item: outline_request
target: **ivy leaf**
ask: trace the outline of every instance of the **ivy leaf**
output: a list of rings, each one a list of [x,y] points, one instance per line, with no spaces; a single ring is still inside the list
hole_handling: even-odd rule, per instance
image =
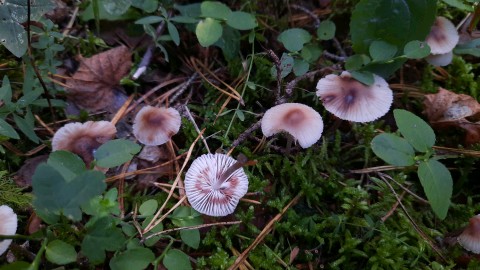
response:
[[[372,140],[371,145],[373,151],[376,155],[389,164],[396,166],[409,166],[414,164],[415,152],[412,146],[404,139],[396,135],[387,133],[382,134],[378,135]]]
[[[426,57],[430,54],[430,49],[429,45],[425,42],[417,41],[419,40],[413,40],[415,41],[411,41],[405,45],[404,49],[404,53],[407,58],[414,59],[418,59]]]
[[[223,31],[223,29],[221,25],[217,20],[211,18],[207,18],[203,20],[202,20],[198,23],[195,31],[197,38],[199,42],[203,47],[207,47],[211,45],[212,45],[219,40],[222,35]]]
[[[226,18],[226,23],[231,27],[238,30],[249,30],[254,28],[257,26],[257,22],[255,18],[252,14],[240,11],[234,11],[236,12],[231,12]]]
[[[140,247],[136,248],[130,249],[113,257],[110,262],[109,265],[112,270],[141,270],[147,268],[150,264],[155,258],[154,252],[147,248]]]
[[[427,152],[435,143],[435,135],[433,129],[423,120],[419,117],[412,113],[408,111],[399,109],[394,109],[394,117],[396,121],[398,128],[400,132],[407,141],[417,150],[421,152]]]
[[[303,29],[299,28],[291,28],[293,29],[288,29],[284,31],[279,35],[277,39],[283,44],[286,49],[292,52],[296,52],[302,50],[303,47],[305,43],[307,43],[311,41],[311,37],[310,33]]]
[[[124,163],[132,159],[134,155],[140,152],[141,146],[131,141],[123,139],[118,139],[109,141],[102,145],[95,151],[94,156],[97,161],[97,165],[101,167],[108,168],[119,166]]]
[[[166,254],[163,260],[163,263],[165,267],[169,270],[188,270],[192,269],[192,267],[189,258],[186,254],[179,250],[175,249],[170,249]]]
[[[450,203],[453,187],[453,181],[449,170],[441,163],[433,159],[431,159],[426,162],[421,162],[418,167],[418,174],[419,178],[429,202],[434,212],[440,219],[444,219],[446,217]]]
[[[74,247],[71,245],[60,240],[53,240],[53,241],[49,243],[46,247],[46,252],[45,254],[47,259],[51,262],[56,264],[63,265],[73,262],[75,262],[77,258],[77,252],[76,252]]]
[[[437,1],[433,0],[361,0],[356,6],[352,13],[350,24],[351,36],[353,47],[356,53],[367,53],[371,43],[376,40],[382,40],[399,48],[403,48],[408,41],[415,40],[424,40],[428,33],[436,17]]]
[[[220,19],[227,19],[228,15],[232,12],[230,8],[226,5],[220,2],[216,1],[203,1],[200,7],[202,16],[205,17]]]
[[[194,229],[190,230],[181,230],[180,233],[181,238],[184,243],[189,246],[195,249],[196,249],[199,247],[200,241],[200,233],[198,229]]]
[[[334,38],[336,29],[336,25],[330,20],[325,20],[321,22],[317,30],[317,35],[320,40],[329,40]]]

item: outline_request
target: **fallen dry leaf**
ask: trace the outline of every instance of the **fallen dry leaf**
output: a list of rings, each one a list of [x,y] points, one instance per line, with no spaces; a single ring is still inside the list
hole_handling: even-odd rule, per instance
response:
[[[439,129],[445,128],[458,127],[463,129],[466,131],[465,140],[465,144],[469,145],[475,143],[480,142],[480,124],[470,121],[472,119],[476,119],[480,114],[480,104],[472,97],[468,95],[455,93],[440,87],[438,93],[425,95],[424,104],[425,108],[423,112],[427,117],[432,126]]]
[[[31,186],[32,178],[33,175],[36,169],[39,164],[47,161],[48,157],[48,155],[41,155],[26,160],[21,168],[19,169],[14,177],[14,181],[18,186],[23,187],[27,187]]]
[[[119,82],[129,71],[131,67],[131,53],[127,47],[121,46],[109,50],[95,55],[89,58],[82,58],[78,69],[71,78],[67,81],[68,97],[75,105],[90,112],[96,112],[102,110],[106,110],[112,112],[117,109],[117,101],[122,94],[119,90]]]

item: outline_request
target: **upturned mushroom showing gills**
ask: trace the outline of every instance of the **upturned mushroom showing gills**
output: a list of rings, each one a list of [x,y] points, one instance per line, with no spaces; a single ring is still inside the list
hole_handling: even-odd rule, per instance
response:
[[[246,193],[248,189],[248,179],[242,167],[247,161],[247,157],[240,155],[238,161],[229,156],[217,153],[215,154],[205,154],[194,160],[186,174],[184,183],[186,195],[190,203],[195,210],[203,214],[211,216],[225,216],[233,213],[239,201]]]
[[[469,224],[465,228],[464,230],[457,238],[458,243],[467,250],[472,252],[476,254],[480,254],[480,214],[473,217],[469,220]]]
[[[285,103],[273,107],[266,111],[262,119],[261,126],[262,131],[265,136],[268,137],[280,132],[287,132],[296,139],[302,148],[307,148],[311,146],[319,140],[323,131],[323,120],[319,113],[312,108],[306,105],[297,103]]]
[[[94,151],[101,145],[110,140],[116,135],[116,129],[114,125],[107,121],[90,121],[83,123],[70,123],[65,125],[57,131],[52,139],[52,151],[62,150],[66,150],[78,155],[83,159],[87,166],[92,162],[94,158],[93,155]]]
[[[426,38],[426,43],[430,46],[431,54],[445,54],[452,51],[454,47],[455,47],[459,40],[459,35],[455,27],[452,22],[447,19],[443,17],[437,17],[432,27],[430,32]]]
[[[361,83],[353,78],[349,72],[345,71],[338,75],[331,74],[319,80],[317,84],[317,96],[322,100],[323,104],[328,111],[341,119],[361,123],[373,121],[385,115],[389,110],[393,101],[393,93],[388,84],[383,78],[374,74],[374,83],[369,86]]]
[[[5,205],[1,205],[0,208],[0,235],[13,235],[16,233],[17,227],[17,216],[9,206]],[[4,240],[0,240],[0,255],[2,255],[8,248],[12,241],[11,239],[6,239]]]
[[[143,144],[151,146],[165,144],[174,135],[179,131],[181,124],[181,117],[178,111],[173,108],[158,108],[150,106],[144,106],[137,114],[134,120],[133,128],[133,132],[136,138]]]

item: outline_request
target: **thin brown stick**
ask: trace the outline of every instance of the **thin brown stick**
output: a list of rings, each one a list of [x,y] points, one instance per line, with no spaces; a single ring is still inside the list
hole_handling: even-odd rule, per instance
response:
[[[50,134],[50,135],[54,135],[55,133],[39,116],[35,114],[34,116],[36,120],[40,123],[40,125],[46,129]]]
[[[110,122],[114,125],[125,115],[128,107],[133,100],[134,96],[132,94],[125,102],[122,106],[117,112]]]
[[[399,204],[399,201],[401,201],[406,193],[404,190],[400,196],[399,200],[396,201],[392,207],[387,213],[387,214],[382,217],[381,220],[383,222],[384,222],[394,213],[397,208]]]
[[[282,70],[281,66],[281,62],[277,55],[271,50],[269,50],[271,49],[267,50],[267,53],[272,60],[276,70],[276,75],[277,85],[276,89],[274,93],[275,97],[275,101],[278,102],[281,98],[281,80],[282,82],[281,76]]]
[[[172,232],[184,230],[190,230],[203,228],[220,225],[234,225],[242,223],[241,221],[232,221],[228,222],[220,222],[207,224],[203,224],[194,226],[190,226],[175,228],[162,231],[149,235],[143,239],[142,238],[142,242],[156,236],[169,233]]]
[[[233,141],[228,153],[231,153],[233,150],[235,148],[248,138],[251,134],[259,128],[260,128],[261,124],[261,120],[259,120],[247,129],[241,134],[238,137],[238,138]]]

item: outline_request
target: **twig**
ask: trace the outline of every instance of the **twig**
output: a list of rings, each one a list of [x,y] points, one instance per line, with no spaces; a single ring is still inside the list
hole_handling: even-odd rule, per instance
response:
[[[335,46],[340,53],[341,56],[346,58],[347,56],[346,52],[345,51],[341,45],[341,44],[335,36],[333,39],[333,41]]]
[[[320,70],[316,70],[307,73],[294,79],[288,83],[287,84],[285,88],[285,97],[281,98],[284,99],[286,103],[286,100],[292,96],[293,92],[293,90],[300,81],[305,79],[314,77],[318,72],[319,74]]]
[[[159,235],[166,234],[172,232],[183,230],[191,230],[203,228],[220,225],[234,225],[242,223],[242,221],[232,221],[228,222],[220,222],[207,224],[203,224],[194,226],[190,226],[175,228],[162,231],[149,235],[140,241],[143,242],[151,238]]]
[[[239,135],[237,139],[233,141],[229,151],[227,152],[230,152],[244,141],[256,130],[261,126],[261,120],[259,120],[251,126],[241,134]]]
[[[429,202],[421,197],[417,195],[413,192],[409,190],[409,189],[405,187],[393,178],[390,176],[386,174],[378,172],[377,174],[380,176],[387,178],[393,182],[401,188],[406,192],[421,202],[425,204],[429,204]]]
[[[394,213],[398,206],[400,201],[401,201],[406,193],[404,190],[400,196],[399,200],[398,199],[389,211],[388,211],[386,215],[384,215],[381,219],[382,222],[384,222]]]
[[[314,27],[317,28],[318,28],[321,22],[320,21],[320,20],[316,14],[310,10],[302,6],[295,4],[291,4],[290,6],[295,9],[301,10],[302,11],[309,15],[314,21]]]
[[[250,251],[254,249],[272,230],[274,226],[283,216],[289,208],[296,204],[303,194],[301,191],[297,196],[290,201],[281,211],[281,212],[271,219],[265,227],[260,233],[258,236],[249,247],[242,252],[235,261],[233,265],[228,268],[230,270],[234,270],[238,268],[247,258]]]
[[[275,99],[276,101],[280,100],[281,94],[281,75],[282,71],[280,59],[278,57],[271,49],[267,50],[267,54],[272,58],[274,66],[275,66],[277,74],[276,78],[277,80],[277,87],[275,93]]]
[[[79,10],[79,6],[77,5],[74,10],[72,16],[70,20],[65,28],[65,29],[62,33],[63,37],[66,37],[71,30],[75,21],[76,18]]]
[[[323,51],[323,55],[330,59],[335,61],[342,62],[346,61],[346,58],[348,57],[343,56],[339,56],[331,53],[325,50]]]
[[[187,117],[193,125],[197,133],[200,134],[202,141],[204,144],[209,154],[211,152],[205,138],[204,137],[201,133],[201,132],[196,123],[195,120],[191,114],[189,109],[185,104],[184,106],[184,110]]]
[[[175,93],[170,99],[170,103],[173,104],[176,100],[179,97],[183,94],[198,76],[198,73],[194,72],[196,73],[192,74],[188,80],[182,84],[182,85]]]

